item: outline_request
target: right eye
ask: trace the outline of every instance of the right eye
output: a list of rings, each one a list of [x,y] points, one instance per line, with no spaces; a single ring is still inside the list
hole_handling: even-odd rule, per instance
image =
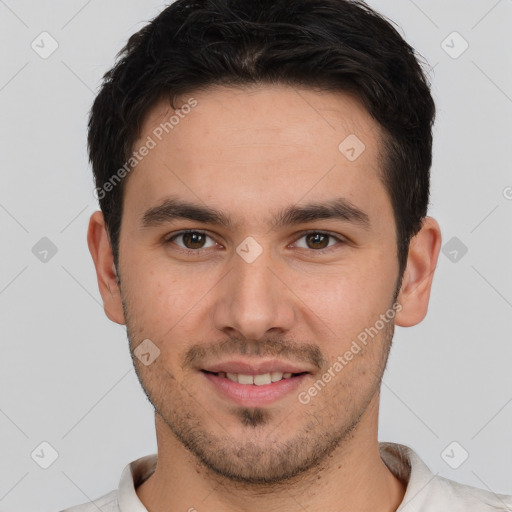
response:
[[[173,234],[165,239],[165,244],[175,243],[182,249],[189,251],[196,252],[202,249],[206,249],[218,245],[212,238],[203,231],[193,230],[188,230]],[[205,245],[207,239],[211,240],[210,245]],[[181,244],[175,241],[177,240],[181,240]]]

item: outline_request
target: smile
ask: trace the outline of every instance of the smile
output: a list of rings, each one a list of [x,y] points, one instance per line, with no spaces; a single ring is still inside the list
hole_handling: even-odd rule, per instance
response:
[[[242,406],[247,406],[254,407],[267,405],[277,401],[296,390],[307,376],[308,372],[295,373],[287,372],[272,372],[254,375],[219,372],[218,373],[202,370],[202,373],[218,395]]]

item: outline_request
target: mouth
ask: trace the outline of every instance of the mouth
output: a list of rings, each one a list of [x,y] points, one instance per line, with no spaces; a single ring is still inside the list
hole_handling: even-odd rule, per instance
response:
[[[200,373],[204,376],[207,382],[215,393],[222,399],[240,406],[251,407],[260,407],[272,404],[292,394],[311,373],[305,371],[296,373],[275,371],[253,374],[246,373],[216,372],[202,369]]]

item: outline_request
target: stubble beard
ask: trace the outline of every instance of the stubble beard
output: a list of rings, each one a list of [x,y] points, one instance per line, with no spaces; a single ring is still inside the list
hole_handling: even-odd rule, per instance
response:
[[[365,379],[363,395],[358,384],[352,390],[350,382],[354,377],[354,370],[349,378],[343,379],[343,374],[328,385],[332,387],[330,404],[325,402],[328,392],[323,391],[315,399],[319,407],[309,410],[297,401],[296,405],[283,422],[298,411],[298,428],[290,436],[289,429],[281,431],[273,413],[265,408],[233,407],[231,411],[246,432],[242,440],[234,438],[215,418],[215,411],[204,407],[183,384],[178,383],[170,372],[160,365],[146,367],[133,356],[133,350],[137,344],[134,334],[138,330],[132,325],[128,309],[123,302],[127,331],[135,369],[144,392],[160,418],[172,434],[196,459],[203,467],[222,478],[245,486],[275,488],[292,480],[296,480],[326,468],[329,457],[337,449],[350,441],[356,431],[362,417],[373,398],[378,397],[383,373],[385,369],[394,331],[394,322],[388,323],[381,333],[382,337],[371,342],[383,346],[360,366],[355,375]],[[208,428],[208,422],[213,425],[219,434]],[[368,361],[375,363],[375,357],[378,364],[368,367]]]

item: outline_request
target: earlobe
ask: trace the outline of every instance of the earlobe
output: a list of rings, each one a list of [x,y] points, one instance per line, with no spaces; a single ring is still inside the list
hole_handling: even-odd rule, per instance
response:
[[[125,321],[119,284],[119,280],[113,259],[113,255],[105,221],[101,211],[96,211],[91,215],[88,228],[87,239],[89,249],[95,266],[99,290],[103,300],[104,308],[105,313],[109,319],[118,324],[124,325]]]
[[[434,274],[441,246],[441,232],[437,221],[430,217],[425,217],[421,229],[411,240],[409,248],[407,264],[397,301],[401,304],[402,308],[395,318],[397,325],[405,327],[416,325],[421,322],[426,316]]]

